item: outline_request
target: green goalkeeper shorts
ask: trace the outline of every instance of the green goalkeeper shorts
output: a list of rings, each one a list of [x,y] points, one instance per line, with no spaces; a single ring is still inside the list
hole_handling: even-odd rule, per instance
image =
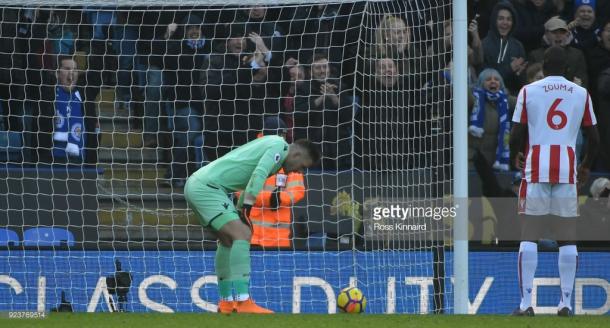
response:
[[[232,201],[224,190],[211,184],[200,180],[194,177],[190,177],[187,181],[184,190],[184,196],[189,206],[194,212],[201,224],[206,228],[210,227],[216,231],[218,231],[227,223],[234,220],[239,220],[239,216]]]

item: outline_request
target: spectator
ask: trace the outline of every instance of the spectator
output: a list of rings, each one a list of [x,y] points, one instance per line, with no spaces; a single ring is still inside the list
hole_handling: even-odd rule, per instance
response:
[[[488,68],[492,68],[498,71],[506,84],[506,88],[513,93],[518,92],[524,81],[524,73],[527,66],[526,55],[524,48],[520,41],[515,38],[513,34],[518,24],[514,7],[509,2],[500,2],[495,6],[490,19],[490,27],[487,35],[482,42],[484,57],[483,67]]]
[[[261,94],[265,94],[264,88],[267,77],[267,65],[264,60],[265,54],[269,51],[258,34],[253,33],[248,37],[256,47],[252,53],[248,51],[243,29],[239,26],[232,26],[231,34],[227,39],[221,53],[212,54],[210,60],[210,66],[207,72],[207,83],[205,87],[206,101],[206,130],[215,132],[215,138],[210,142],[217,148],[216,155],[221,156],[235,146],[239,146],[254,138],[256,134],[262,127],[262,115],[265,111],[259,102]],[[259,93],[253,99],[252,95],[255,92]]]
[[[114,86],[116,83],[115,73],[116,63],[114,54],[114,50],[109,42],[113,38],[112,31],[113,27],[116,23],[117,16],[116,11],[109,8],[86,7],[83,12],[88,22],[87,26],[91,26],[91,38],[88,46],[89,50],[89,57],[88,70],[94,70],[97,75],[92,75],[93,80],[88,80],[88,84],[98,86]]]
[[[478,25],[477,17],[469,23],[468,29],[469,35],[468,57],[468,61],[471,72],[469,72],[469,76],[472,76],[476,71],[471,70],[479,66],[483,63],[483,53],[482,42],[479,36]],[[452,20],[445,20],[445,37],[446,42],[452,42]],[[469,77],[469,82],[471,79]]]
[[[61,56],[57,58],[58,68],[54,77],[55,81],[40,87],[38,126],[38,158],[42,161],[61,163],[83,163],[85,156],[85,126],[83,97],[80,90],[76,87],[79,74],[76,63],[71,57]]]
[[[0,24],[0,104],[2,108],[0,116],[4,116],[5,129],[11,131],[25,131],[27,127],[23,123],[24,116],[27,112],[24,103],[24,86],[30,84],[40,84],[40,79],[34,80],[29,78],[34,77],[40,77],[40,66],[34,53],[37,43],[41,47],[40,42],[45,37],[32,37],[34,29],[40,30],[40,24],[34,24],[36,17],[36,11],[8,7],[3,9],[3,18]]]
[[[276,21],[272,18],[271,10],[263,6],[258,6],[239,11],[236,18],[231,21],[231,24],[244,24],[246,35],[250,35],[251,33],[255,33],[260,36],[265,45],[268,50],[263,59],[268,66],[280,67],[283,61],[283,56],[286,49],[286,39],[283,27]],[[249,46],[256,46],[255,43]]]
[[[165,146],[169,147],[168,138],[165,129],[159,129],[164,122],[166,127],[165,114],[161,115],[163,106],[161,100],[163,76],[162,70],[164,65],[164,59],[167,52],[168,41],[166,40],[167,26],[171,24],[173,19],[173,15],[170,17],[167,12],[159,12],[149,11],[144,13],[143,19],[143,24],[140,28],[140,34],[139,41],[137,45],[137,53],[141,55],[139,66],[146,71],[141,78],[142,80],[144,98],[143,109],[144,116],[143,121],[143,147],[155,148],[158,146]]]
[[[443,24],[443,38],[428,48],[427,55],[429,62],[428,67],[435,71],[440,71],[443,75],[443,79],[450,83],[452,60],[452,20],[445,20]],[[476,68],[481,66],[483,59],[483,54],[481,42],[478,32],[478,24],[475,18],[469,24],[468,31],[469,31],[468,60],[468,85],[471,86],[475,83],[478,77]],[[431,81],[429,79],[425,85],[430,85]]]
[[[306,79],[306,72],[304,66],[299,63],[295,58],[289,57],[284,64],[284,69],[281,87],[280,112],[281,117],[287,126],[287,132],[286,139],[289,144],[293,140],[295,96],[296,90],[300,84],[304,83]]]
[[[513,0],[513,3],[517,12],[518,24],[516,28],[514,36],[522,42],[522,43],[527,54],[528,53],[536,48],[540,46],[540,41],[545,33],[544,24],[550,18],[558,14],[552,0]]]
[[[397,61],[400,73],[409,73],[411,67],[404,64],[403,60],[419,55],[419,51],[411,41],[411,33],[409,28],[401,18],[386,14],[379,23],[377,27],[374,31],[374,43],[368,50],[369,54],[365,58],[376,58],[387,57]]]
[[[559,17],[571,17],[573,14],[572,5],[572,1],[562,0],[552,0],[552,1],[556,8],[556,12],[557,12]]]
[[[541,79],[545,77],[544,76],[542,68],[542,63],[534,63],[530,65],[529,65],[526,71],[527,83],[532,83]]]
[[[571,34],[565,21],[558,17],[554,17],[545,22],[545,34],[543,38],[543,46],[533,51],[529,55],[529,63],[542,62],[545,50],[552,45],[563,46],[566,52],[568,67],[566,75],[567,79],[584,87],[588,86],[587,64],[584,55],[581,50],[568,46],[571,42],[572,38]]]
[[[514,108],[514,100],[510,98],[505,89],[504,82],[499,72],[493,69],[485,69],[480,73],[477,87],[472,90],[474,101],[469,124],[469,144],[473,149],[478,149],[489,163],[493,163],[493,168],[500,171],[509,171],[509,161],[510,150],[509,152],[510,116],[511,108]]]
[[[292,172],[287,174],[281,169],[276,174],[267,178],[263,190],[259,193],[253,206],[249,217],[252,223],[252,244],[268,248],[283,248],[290,247],[292,243],[292,206],[302,200],[305,195],[304,175],[299,172]],[[277,116],[269,116],[264,120],[263,131],[259,136],[270,135],[279,135],[285,138],[287,133],[287,128],[285,123]]]
[[[410,29],[412,41],[416,43],[427,43],[433,38],[439,37],[434,32],[442,28],[446,20],[449,20],[450,6],[452,5],[448,2],[431,2],[427,0],[414,0],[412,1],[397,1],[389,4],[387,10],[396,13],[401,12]],[[486,3],[493,2],[488,0]],[[479,8],[483,9],[478,3]]]
[[[49,16],[48,24],[47,28],[51,51],[52,54],[59,55],[73,55],[76,48],[75,44],[78,34],[78,21],[74,18],[76,12],[64,10],[51,10]],[[52,60],[52,64],[57,61]]]
[[[599,34],[600,38],[596,45],[586,53],[588,68],[588,73],[590,80],[590,86],[589,90],[592,94],[592,95],[596,93],[596,89],[598,77],[601,71],[610,67],[610,20],[603,23]],[[597,99],[594,96],[594,101]]]
[[[145,14],[144,11],[134,10],[132,11],[119,11],[115,12],[116,18],[116,25],[114,25],[112,30],[113,34],[113,49],[117,56],[117,74],[116,72],[117,87],[115,91],[115,108],[120,108],[126,110],[133,110],[132,103],[132,91],[136,90],[135,86],[145,81],[139,79],[137,75],[144,74],[145,69],[142,65],[137,55],[138,45],[138,40],[141,36],[140,28],[143,24],[143,18]]]
[[[588,49],[594,48],[597,44],[599,40],[598,35],[600,30],[596,23],[595,6],[595,0],[577,0],[574,5],[575,11],[574,20],[567,25],[573,35],[572,46],[580,49],[586,53]]]
[[[378,25],[373,31],[374,34],[371,41],[372,46],[365,49],[365,58],[389,58],[395,61],[397,65],[399,75],[404,77],[405,96],[408,100],[408,104],[416,105],[417,99],[422,99],[418,93],[428,78],[424,75],[429,67],[432,71],[445,68],[443,64],[448,62],[448,54],[442,51],[436,51],[437,56],[433,56],[436,60],[428,60],[425,54],[427,49],[420,49],[415,42],[411,42],[411,32],[405,21],[398,17],[386,14],[381,20]],[[420,118],[412,117],[413,121]],[[442,49],[442,45],[438,48]]]
[[[183,187],[189,174],[194,158],[193,144],[197,135],[202,136],[203,130],[203,88],[204,70],[208,65],[209,55],[211,51],[210,42],[202,35],[202,19],[194,14],[190,14],[183,19],[182,25],[170,24],[167,29],[168,49],[163,69],[163,81],[167,86],[165,97],[168,102],[169,131],[173,131],[172,159],[171,167],[166,174],[166,178],[171,179],[172,186],[179,188]]]
[[[346,3],[336,4],[300,6],[293,8],[282,8],[281,19],[284,25],[283,30],[289,33],[287,37],[288,57],[294,57],[303,63],[310,62],[316,53],[325,52],[331,63],[340,63],[345,72],[355,72],[355,60],[358,44],[349,40],[358,40],[364,7],[364,3]],[[351,74],[343,77],[352,78]]]
[[[322,165],[323,169],[332,169],[349,165],[348,155],[350,151],[349,139],[352,135],[348,125],[353,114],[352,100],[345,87],[341,85],[340,80],[332,76],[331,67],[325,54],[316,54],[310,68],[310,83],[303,83],[298,86],[295,98],[295,124],[294,139],[306,138],[313,142],[321,143],[323,158]]]
[[[356,116],[356,143],[355,152],[357,162],[356,166],[365,170],[378,170],[402,168],[407,165],[404,160],[404,151],[407,147],[407,139],[397,137],[408,135],[409,122],[407,113],[404,109],[408,100],[405,96],[404,87],[404,82],[399,74],[398,66],[390,57],[383,57],[378,59],[373,59],[365,66],[365,75],[367,79],[363,87],[362,102],[362,107]]]
[[[468,17],[475,18],[478,14],[479,35],[481,38],[485,37],[488,33],[488,28],[492,25],[490,22],[491,14],[494,10],[494,8],[499,1],[500,0],[474,0],[470,1],[467,1],[468,11]]]

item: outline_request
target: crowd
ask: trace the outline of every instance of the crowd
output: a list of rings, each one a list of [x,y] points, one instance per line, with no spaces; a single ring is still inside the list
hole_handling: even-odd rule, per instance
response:
[[[581,0],[569,1],[535,0],[515,0],[511,1],[474,2],[478,14],[469,26],[472,52],[483,52],[482,61],[470,60],[476,71],[480,71],[478,80],[472,87],[470,103],[472,109],[469,126],[470,150],[479,150],[487,161],[496,169],[504,171],[509,170],[507,151],[511,115],[513,111],[515,98],[521,87],[543,77],[541,64],[545,50],[550,46],[555,45],[563,47],[568,58],[568,69],[566,78],[588,89],[598,121],[602,144],[594,170],[608,171],[610,161],[610,136],[607,132],[610,122],[608,111],[610,103],[609,83],[610,63],[610,1]],[[481,16],[490,19],[487,31],[477,21]],[[577,149],[579,153],[585,136],[580,135]]]
[[[279,117],[287,124],[287,141],[305,137],[320,145],[322,153],[321,169],[345,169],[386,170],[431,167],[440,181],[450,174],[452,133],[451,80],[452,29],[449,3],[416,0],[389,2],[376,13],[364,12],[364,3],[352,3],[274,8],[259,7],[213,8],[101,8],[35,9],[3,8],[0,39],[0,97],[2,130],[25,131],[29,162],[97,163],[98,125],[97,97],[103,87],[115,88],[115,111],[142,117],[143,147],[168,149],[168,176],[174,185],[181,185],[195,168],[196,145],[204,145],[205,160],[212,160],[257,137],[267,116]],[[590,90],[602,137],[602,150],[594,170],[610,171],[610,0],[529,0],[469,1],[468,79],[470,120],[468,126],[470,149],[479,151],[496,171],[509,171],[507,147],[515,96],[524,84],[542,78],[541,60],[546,46],[563,45],[570,56],[568,78]],[[74,53],[84,53],[84,68],[74,58]]]

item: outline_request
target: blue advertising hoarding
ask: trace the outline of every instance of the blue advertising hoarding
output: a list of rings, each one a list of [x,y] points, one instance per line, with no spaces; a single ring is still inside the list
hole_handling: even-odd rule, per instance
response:
[[[108,311],[107,290],[104,277],[114,275],[116,258],[122,263],[122,269],[131,272],[133,279],[126,305],[128,311],[192,312],[213,311],[218,298],[213,268],[214,252],[188,251],[15,251],[0,251],[0,311],[15,310],[48,311],[59,303],[61,291],[65,292],[75,311]],[[337,252],[252,252],[252,293],[255,300],[277,312],[298,313],[331,313],[335,311],[335,297],[339,290],[351,284],[362,289],[368,300],[367,313],[429,313],[433,306],[433,258],[431,252],[400,251]],[[516,268],[517,252],[470,252],[470,313],[511,313],[519,301]],[[573,299],[575,313],[580,314],[610,314],[610,253],[581,253]],[[556,253],[540,253],[536,278],[534,299],[538,313],[554,313],[559,299],[559,279]],[[451,280],[446,280],[447,302],[451,302]],[[446,275],[451,276],[451,265],[446,266]],[[451,264],[451,253],[445,256]]]

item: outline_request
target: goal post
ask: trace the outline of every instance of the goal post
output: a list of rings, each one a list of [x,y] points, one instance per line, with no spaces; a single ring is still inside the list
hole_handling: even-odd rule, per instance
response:
[[[69,3],[57,0],[0,1],[0,58],[0,105],[2,109],[0,131],[20,142],[19,147],[0,143],[0,159],[7,164],[0,168],[0,268],[0,310],[51,310],[65,297],[76,311],[192,312],[216,310],[217,295],[214,268],[215,234],[201,226],[183,197],[184,180],[200,167],[269,130],[284,130],[290,141],[305,137],[319,144],[323,157],[319,166],[304,173],[305,196],[291,204],[288,247],[253,246],[251,291],[257,302],[278,312],[336,312],[335,297],[343,287],[358,286],[367,298],[369,313],[468,313],[468,215],[466,206],[458,207],[456,219],[427,214],[427,209],[452,208],[456,199],[467,199],[466,80],[466,1],[207,0],[74,0]],[[286,226],[286,222],[267,224],[265,230]],[[279,116],[285,126],[273,125]],[[453,36],[445,33],[453,25]]]
[[[454,72],[453,77],[453,121],[454,127],[453,132],[454,172],[453,176],[454,198],[468,200],[468,142],[467,131],[462,128],[468,124],[468,102],[467,98],[468,90],[467,72],[468,68],[467,50],[468,46],[467,37],[467,1],[453,1],[453,65]],[[468,314],[469,295],[468,270],[468,206],[460,206],[453,226],[454,250],[454,313],[459,314]]]

